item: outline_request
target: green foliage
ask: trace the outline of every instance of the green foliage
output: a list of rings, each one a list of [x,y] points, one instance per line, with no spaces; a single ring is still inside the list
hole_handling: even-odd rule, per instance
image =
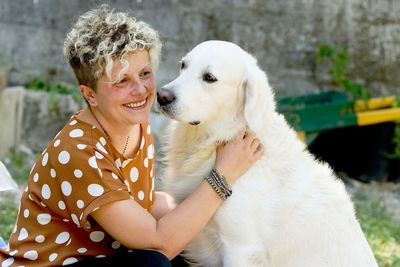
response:
[[[394,132],[392,140],[393,150],[391,153],[384,151],[380,153],[385,157],[389,159],[395,159],[400,160],[400,123],[398,120],[395,124]]]
[[[49,93],[49,99],[50,109],[52,110],[56,110],[57,108],[57,95],[60,94],[68,95],[72,95],[77,102],[81,101],[81,96],[78,87],[69,85],[65,83],[59,82],[47,82],[43,79],[39,77],[37,77],[27,84],[26,85],[27,88],[31,90],[38,91],[44,91]]]
[[[357,192],[353,198],[357,212],[357,216],[360,222],[362,228],[373,251],[380,267],[400,267],[400,225],[392,219],[391,215],[378,199],[374,199],[371,195],[366,192]]]
[[[9,169],[11,175],[15,181],[19,184],[23,184],[27,182],[28,177],[31,167],[28,163],[26,158],[24,154],[20,153],[16,153],[14,151],[11,155],[10,160],[11,158],[11,162],[10,164],[6,164],[8,169]]]
[[[330,45],[325,44],[321,44],[323,45],[320,45],[317,51],[316,56],[316,62],[317,67],[319,66],[323,58],[327,57],[329,58],[333,57],[336,53],[336,51],[334,47]]]
[[[390,214],[386,209],[379,201],[379,199],[373,198],[368,192],[358,191],[353,197],[358,218],[362,228],[373,251],[380,267],[400,267],[400,225],[393,220]],[[0,204],[0,235],[6,240],[8,240],[14,226],[18,212],[17,207]]]
[[[0,235],[4,240],[8,240],[11,233],[14,227],[16,221],[18,210],[15,206],[3,204],[0,204]]]
[[[394,100],[392,104],[392,107],[395,108],[400,108],[400,95],[396,95]]]
[[[347,77],[348,68],[350,60],[349,55],[347,49],[337,50],[333,45],[321,44],[316,53],[316,63],[315,72],[321,71],[319,70],[323,60],[327,60],[331,66],[330,74],[331,73],[334,84],[349,94],[354,101],[360,99],[367,100],[371,97],[369,92],[367,88],[357,82],[352,80]]]
[[[395,126],[392,140],[393,150],[394,151],[389,152],[385,151],[381,151],[382,156],[387,158],[389,159],[400,160],[400,121],[395,121]],[[396,95],[394,100],[392,104],[392,108],[400,108],[400,95]]]
[[[395,126],[394,135],[392,141],[394,148],[392,153],[390,154],[386,153],[385,156],[387,156],[389,158],[396,159],[400,159],[400,121],[397,121]],[[392,104],[392,108],[400,108],[400,96],[398,95],[396,95],[394,100]]]

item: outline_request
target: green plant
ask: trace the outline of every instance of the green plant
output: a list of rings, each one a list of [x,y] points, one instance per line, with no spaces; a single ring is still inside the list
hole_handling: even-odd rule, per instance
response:
[[[30,171],[32,167],[32,159],[28,155],[21,152],[16,152],[15,150],[11,150],[10,152],[5,158],[2,162],[4,163],[9,172],[11,176],[18,185],[22,186],[26,184],[29,176]]]
[[[381,153],[382,156],[393,160],[400,160],[400,121],[395,121],[394,131],[392,139],[393,150],[391,152],[383,151]],[[398,94],[393,101],[391,107],[394,108],[399,108],[400,106],[400,97]]]
[[[353,80],[349,79],[347,75],[350,60],[349,55],[347,49],[343,49],[337,50],[334,46],[326,44],[321,44],[316,53],[315,74],[320,71],[320,68],[323,60],[328,60],[331,67],[330,72],[334,84],[346,92],[350,95],[353,101],[358,100],[368,100],[371,96],[367,88]]]
[[[400,161],[400,121],[396,121],[395,123],[396,123],[394,131],[394,133],[392,141],[394,148],[393,147],[393,152],[389,154],[385,152],[385,156],[392,159],[399,159]],[[392,108],[400,108],[400,95],[396,95],[394,100],[392,104]]]
[[[395,108],[399,108],[400,106],[400,95],[398,94],[396,95],[395,96],[394,101],[392,103],[392,107]]]
[[[387,158],[390,159],[400,160],[400,123],[398,120],[395,124],[394,131],[392,139],[393,151],[390,152],[384,151],[381,152],[382,156]]]
[[[400,267],[400,226],[392,217],[385,206],[382,205],[379,198],[373,197],[368,192],[358,191],[353,197],[358,218],[362,228],[373,251],[380,267]]]
[[[49,99],[50,109],[52,110],[56,110],[57,108],[57,95],[60,94],[68,95],[72,95],[74,99],[78,102],[81,101],[81,95],[78,88],[75,86],[60,82],[46,82],[43,78],[39,77],[37,77],[25,85],[28,89],[36,91],[44,91],[49,93]]]
[[[7,164],[11,175],[15,181],[19,184],[24,184],[27,182],[29,174],[31,167],[32,166],[28,165],[27,160],[24,154],[13,152],[11,155],[11,163]]]
[[[4,240],[8,240],[11,233],[14,227],[16,220],[18,212],[18,208],[12,205],[8,205],[1,203],[0,206],[0,235]]]

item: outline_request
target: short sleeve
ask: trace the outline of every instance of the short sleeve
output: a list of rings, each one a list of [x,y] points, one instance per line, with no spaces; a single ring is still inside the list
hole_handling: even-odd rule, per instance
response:
[[[111,202],[120,200],[129,199],[130,195],[115,161],[110,153],[107,149],[108,145],[106,139],[103,137],[96,138],[92,130],[84,132],[78,128],[72,128],[67,132],[68,136],[60,139],[60,144],[56,147],[50,147],[47,152],[49,164],[54,173],[54,182],[49,184],[48,190],[51,191],[49,200],[44,203],[67,220],[72,220],[78,227],[90,228],[90,224],[86,224],[88,215],[100,207]]]
[[[14,261],[14,265],[57,266],[65,265],[84,258],[110,256],[128,250],[111,236],[89,216],[95,210],[109,203],[129,199],[133,199],[150,213],[154,186],[153,171],[153,145],[149,127],[145,130],[146,124],[141,124],[142,141],[135,157],[131,158],[126,158],[115,149],[104,133],[92,125],[73,116],[66,124],[37,159],[29,175],[28,184],[21,198],[20,210],[17,221],[9,242],[9,250],[2,254]]]

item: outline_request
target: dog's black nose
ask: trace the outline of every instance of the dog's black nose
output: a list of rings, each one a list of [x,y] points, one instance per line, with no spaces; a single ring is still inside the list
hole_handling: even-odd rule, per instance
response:
[[[171,103],[175,100],[175,95],[169,89],[165,88],[161,88],[157,93],[157,102],[162,106],[167,105]]]

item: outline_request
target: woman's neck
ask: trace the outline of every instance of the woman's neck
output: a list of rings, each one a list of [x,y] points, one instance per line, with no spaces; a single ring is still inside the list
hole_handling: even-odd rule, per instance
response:
[[[116,149],[126,158],[134,158],[140,146],[141,138],[140,138],[142,134],[140,124],[135,124],[130,128],[130,132],[124,137],[122,136],[119,138],[120,144],[117,144],[112,141],[113,144]],[[118,145],[122,150],[117,148]]]
[[[108,122],[106,118],[99,112],[95,110],[90,110],[88,107],[78,114],[80,119],[88,123],[93,125],[100,130],[106,135],[113,145],[116,150],[126,158],[131,158],[135,156],[140,144],[141,129],[140,124],[130,125],[131,126],[115,124]]]

